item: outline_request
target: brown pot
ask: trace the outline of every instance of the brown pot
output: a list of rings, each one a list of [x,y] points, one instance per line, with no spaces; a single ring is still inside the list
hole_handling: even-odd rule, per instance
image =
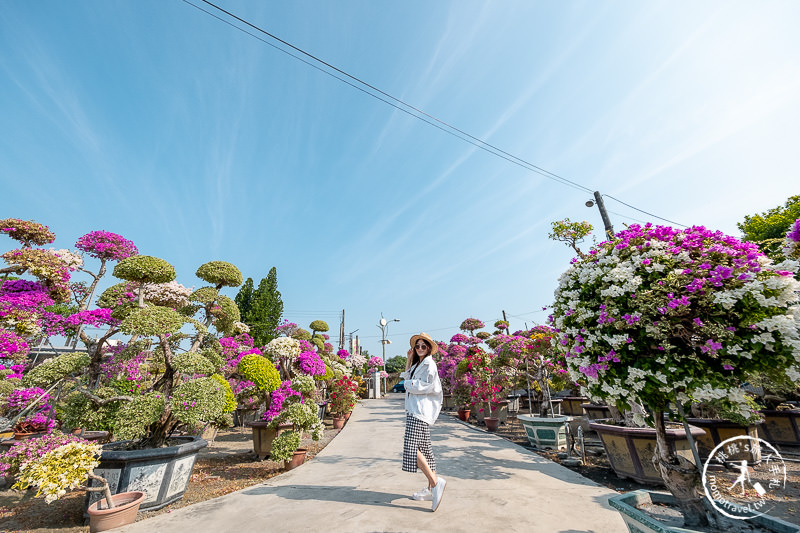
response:
[[[500,419],[495,417],[484,417],[484,422],[488,432],[495,432],[499,429]]]
[[[461,421],[468,421],[470,414],[470,409],[460,409],[457,411],[458,417]]]
[[[352,411],[350,411],[345,413],[344,412],[344,416],[343,414],[345,420],[349,420],[349,419],[351,415]]]
[[[333,422],[333,429],[342,429],[344,426],[346,420],[344,416],[337,417],[335,416],[332,418]]]
[[[39,437],[45,434],[41,432],[14,432],[14,440],[27,440]]]
[[[90,533],[105,531],[126,525],[131,524],[135,521],[140,505],[144,499],[146,493],[137,491],[116,494],[111,497],[116,507],[110,509],[106,507],[106,500],[104,498],[90,505],[87,511],[89,515],[90,523]],[[104,508],[98,509],[99,504],[102,504]]]
[[[291,460],[283,462],[286,470],[291,470],[303,464],[305,461],[307,453],[307,449],[300,448],[293,452],[293,456]]]

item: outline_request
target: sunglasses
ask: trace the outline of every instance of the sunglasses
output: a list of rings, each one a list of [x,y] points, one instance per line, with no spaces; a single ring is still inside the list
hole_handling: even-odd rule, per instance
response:
[[[415,347],[418,348],[426,348],[427,350],[428,346],[427,343],[426,343],[422,342],[424,343],[419,343],[415,344]]]

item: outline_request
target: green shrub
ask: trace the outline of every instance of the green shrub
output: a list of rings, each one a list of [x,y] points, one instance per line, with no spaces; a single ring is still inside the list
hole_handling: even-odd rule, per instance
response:
[[[80,352],[71,352],[48,360],[30,370],[23,378],[23,385],[26,387],[36,387],[47,388],[59,380],[72,374],[81,372],[90,364],[90,358],[86,353]]]
[[[171,400],[172,415],[190,428],[200,422],[209,422],[222,416],[226,403],[226,395],[219,382],[211,377],[199,378],[184,383],[175,388]]]
[[[243,276],[237,267],[231,263],[220,261],[213,261],[204,264],[198,268],[195,275],[201,279],[218,287],[227,286],[232,287],[241,285],[243,281]]]
[[[219,293],[217,289],[213,287],[203,287],[196,290],[190,295],[190,301],[197,302],[206,305],[213,303],[219,295]]]
[[[200,374],[209,375],[214,373],[217,369],[210,360],[200,353],[196,352],[186,352],[175,356],[172,360],[172,367],[178,372],[186,374]]]
[[[319,320],[314,320],[309,326],[310,329],[315,332],[325,332],[329,330],[329,326],[325,321]]]
[[[122,322],[119,329],[124,333],[133,335],[136,334],[150,337],[159,335],[176,333],[183,325],[184,321],[184,317],[172,309],[161,307],[148,307],[137,309],[129,314]]]
[[[81,393],[76,391],[69,394],[63,404],[57,407],[59,417],[66,429],[84,428],[88,430],[99,431],[114,431],[114,421],[124,401],[116,401],[98,405]],[[120,395],[119,391],[111,387],[102,387],[93,391],[93,394],[103,399]]]
[[[288,461],[292,459],[293,453],[299,448],[301,441],[301,437],[299,433],[295,431],[285,431],[273,441],[270,456],[271,460],[278,462]]]
[[[176,276],[174,268],[171,264],[162,259],[150,256],[139,255],[126,258],[119,262],[115,267],[113,271],[113,275],[118,278],[130,281],[135,281],[145,283],[165,283],[174,280]]]
[[[215,374],[210,377],[217,381],[225,396],[225,404],[223,408],[223,414],[231,413],[235,410],[237,405],[235,396],[227,380],[222,376],[218,374]],[[223,427],[229,427],[228,425]]]
[[[279,373],[271,362],[263,356],[256,354],[248,354],[242,358],[237,367],[237,372],[248,380],[253,382],[261,391],[271,392],[279,388],[281,382]]]
[[[116,440],[135,440],[145,436],[150,426],[159,420],[165,408],[165,402],[163,396],[155,391],[137,397],[132,401],[125,404],[119,410],[114,427],[114,433]]]

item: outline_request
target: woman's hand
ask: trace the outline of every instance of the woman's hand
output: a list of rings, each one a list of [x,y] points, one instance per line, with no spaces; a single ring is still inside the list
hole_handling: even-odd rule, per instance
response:
[[[413,360],[414,348],[410,348],[407,353],[407,358],[405,370],[408,371],[410,368]]]

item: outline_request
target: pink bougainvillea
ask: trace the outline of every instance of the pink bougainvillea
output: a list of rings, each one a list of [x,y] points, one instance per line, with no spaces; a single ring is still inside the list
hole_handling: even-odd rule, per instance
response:
[[[93,257],[103,260],[119,261],[138,254],[138,250],[132,241],[130,241],[119,235],[101,230],[91,232],[79,238],[76,243],[76,247]]]

